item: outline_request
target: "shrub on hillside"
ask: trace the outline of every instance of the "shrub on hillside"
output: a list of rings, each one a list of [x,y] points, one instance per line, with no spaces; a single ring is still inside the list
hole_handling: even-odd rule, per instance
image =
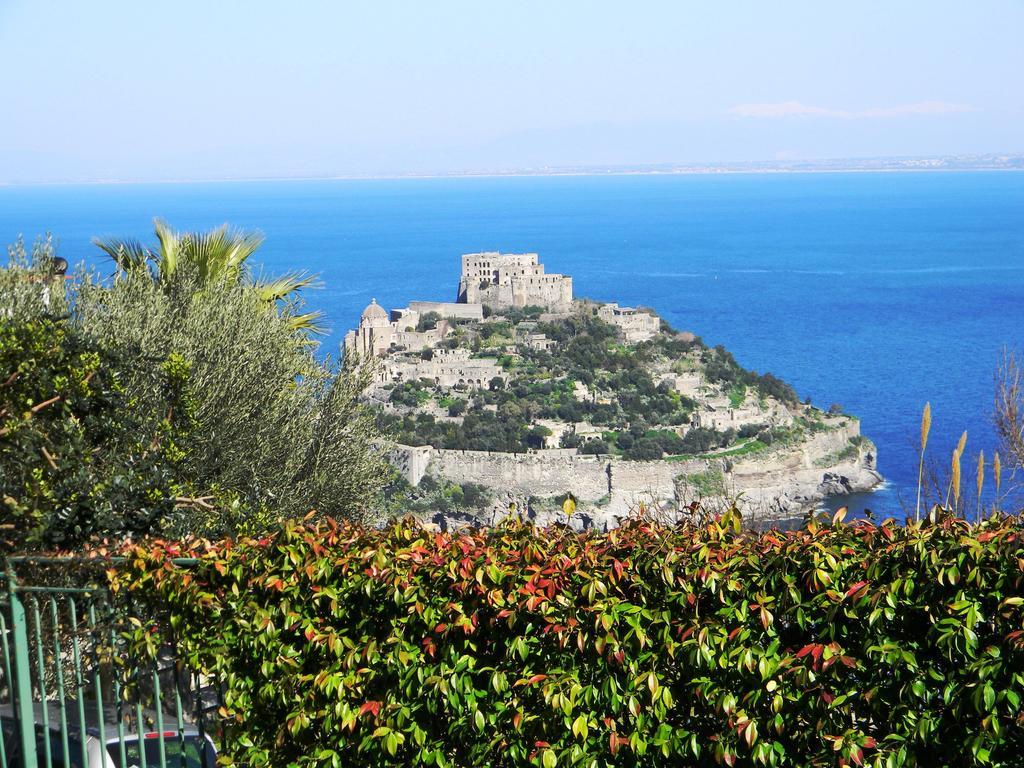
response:
[[[679,453],[700,454],[715,449],[728,446],[733,440],[736,433],[731,429],[721,432],[713,428],[696,427],[689,430],[682,439]]]
[[[608,454],[611,450],[609,443],[605,440],[600,438],[589,438],[578,447],[579,454],[594,455]]]
[[[441,319],[440,314],[434,311],[430,311],[420,316],[416,328],[416,332],[423,332],[436,329],[437,326]]]
[[[1022,520],[995,517],[976,526],[935,514],[923,523],[810,524],[796,532],[741,533],[738,514],[732,511],[706,525],[668,528],[637,521],[605,534],[533,529],[514,522],[492,530],[437,534],[405,521],[380,532],[328,522],[312,528],[291,525],[274,536],[222,546],[157,544],[133,549],[123,571],[111,574],[116,587],[149,604],[156,619],[134,633],[139,646],[152,652],[172,636],[187,663],[223,682],[227,759],[241,765],[507,766],[902,765],[1017,765],[1024,750],[1024,620]],[[198,557],[196,566],[172,567],[167,559],[184,554]]]
[[[798,405],[799,399],[791,386],[769,373],[761,374],[743,369],[735,360],[732,354],[722,346],[718,345],[708,353],[705,363],[705,375],[709,381],[730,385],[741,384],[755,387],[761,396],[774,398],[791,406]]]
[[[644,461],[657,460],[663,458],[664,452],[660,440],[656,438],[651,438],[645,437],[635,441],[628,449],[623,451],[623,458],[630,460]]]

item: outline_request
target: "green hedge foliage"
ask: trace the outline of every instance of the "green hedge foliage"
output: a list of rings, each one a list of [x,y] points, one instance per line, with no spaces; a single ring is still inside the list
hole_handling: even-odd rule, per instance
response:
[[[176,354],[135,367],[68,327],[65,322],[42,318],[30,321],[4,318],[0,309],[0,555],[42,547],[73,548],[98,535],[146,535],[162,529],[167,522],[183,514],[175,500],[189,489],[184,479],[182,446],[194,427],[188,393],[189,365]],[[147,402],[124,386],[124,378],[133,374],[146,382]]]
[[[139,627],[134,639],[152,653],[165,642],[175,642],[186,663],[222,679],[227,730],[225,756],[235,764],[255,766],[477,766],[919,765],[924,766],[1019,765],[1024,754],[1024,618],[1022,520],[997,516],[976,526],[935,513],[923,523],[809,523],[802,531],[741,532],[737,512],[705,525],[668,527],[637,521],[605,534],[542,530],[515,523],[488,530],[443,535],[404,521],[379,532],[348,524],[291,525],[269,538],[186,548],[160,543],[135,548],[125,569],[110,573],[115,587],[149,602],[161,618]],[[197,566],[172,567],[169,557],[197,556]]]

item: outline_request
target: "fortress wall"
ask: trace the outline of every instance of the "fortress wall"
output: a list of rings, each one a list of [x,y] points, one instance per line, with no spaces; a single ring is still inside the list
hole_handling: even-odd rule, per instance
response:
[[[567,449],[514,454],[480,451],[441,450],[425,447],[396,446],[393,452],[395,464],[410,483],[417,484],[427,472],[458,484],[475,483],[526,496],[551,497],[570,492],[582,502],[595,502],[609,495],[609,467],[612,493],[620,499],[634,497],[676,498],[676,479],[681,475],[691,475],[723,466],[729,459],[697,459],[686,461],[625,461],[617,458],[578,455]],[[850,420],[832,430],[812,436],[802,447],[734,461],[726,475],[729,492],[750,492],[752,502],[767,504],[796,481],[812,489],[817,487],[827,470],[814,464],[818,460],[843,450],[851,437],[860,434],[859,422]],[[860,459],[853,459],[842,464],[856,465]]]
[[[433,302],[427,301],[411,301],[407,308],[422,315],[431,312],[436,312],[443,318],[452,318],[478,320],[483,319],[483,309],[481,304],[474,303]]]
[[[680,475],[705,471],[716,460],[694,460],[682,462],[668,461],[626,461],[616,460],[613,466],[613,490],[620,495],[669,499],[675,496],[676,478]]]
[[[464,297],[465,301],[482,305],[487,305],[493,308],[499,309],[513,306],[513,292],[511,284],[492,284],[482,288],[476,279],[471,278],[467,281],[460,282],[460,297]]]
[[[511,301],[513,306],[522,307],[534,305],[549,308],[567,308],[571,305],[572,297],[572,284],[571,277],[559,275],[544,275],[540,276],[517,278],[513,280],[511,287],[512,291]]]
[[[460,484],[472,482],[533,496],[555,496],[570,492],[582,501],[596,501],[609,494],[609,467],[611,467],[611,488],[615,493],[639,495],[652,492],[657,495],[671,497],[674,493],[675,477],[682,473],[703,471],[707,466],[706,461],[673,462],[659,461],[643,462],[579,455],[569,449],[517,454],[477,451],[442,450],[396,446],[395,453],[399,458],[394,463],[410,483],[417,484],[426,471]],[[421,459],[402,456],[403,452],[424,452],[429,452],[428,466],[420,466]]]
[[[549,457],[543,454],[509,454],[473,451],[457,451],[435,450],[428,471],[458,483],[471,482],[534,496],[553,496],[570,492],[582,500],[595,501],[608,493],[608,479],[605,470],[607,463],[594,457],[557,455]]]

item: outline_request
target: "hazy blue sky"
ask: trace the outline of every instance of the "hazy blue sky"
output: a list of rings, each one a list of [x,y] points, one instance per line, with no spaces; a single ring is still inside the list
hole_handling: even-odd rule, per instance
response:
[[[244,2],[221,0],[155,2],[0,0],[0,181],[193,178],[477,171],[555,166],[1024,151],[1024,3],[1017,0],[886,2],[531,2]]]

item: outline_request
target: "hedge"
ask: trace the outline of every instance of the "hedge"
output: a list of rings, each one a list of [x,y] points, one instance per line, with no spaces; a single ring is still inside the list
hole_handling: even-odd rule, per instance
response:
[[[405,521],[379,531],[329,521],[312,526],[293,524],[261,540],[185,546],[159,542],[135,547],[125,568],[110,573],[114,586],[150,603],[160,617],[138,628],[134,640],[151,650],[173,641],[186,663],[222,678],[227,729],[224,756],[231,764],[255,766],[457,766],[924,765],[1019,765],[1024,751],[1024,607],[1020,517],[994,517],[975,526],[937,513],[921,523],[809,523],[800,531],[741,532],[738,514],[732,512],[706,525],[669,527],[638,521],[604,534],[506,524],[495,529],[442,534]],[[173,567],[170,557],[198,557],[195,567]]]

